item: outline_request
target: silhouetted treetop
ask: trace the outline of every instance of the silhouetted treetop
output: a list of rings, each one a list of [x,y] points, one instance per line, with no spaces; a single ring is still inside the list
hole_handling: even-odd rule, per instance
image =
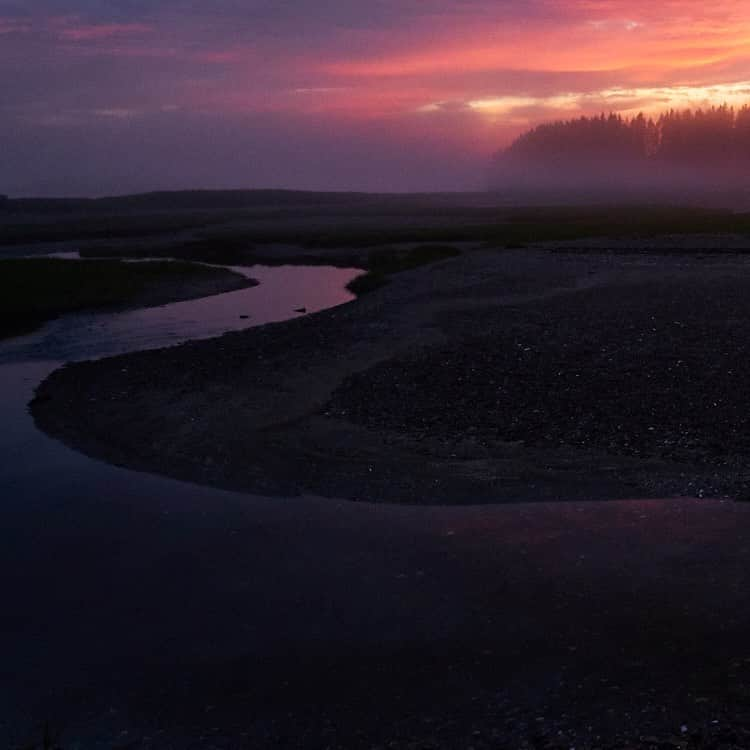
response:
[[[642,113],[629,119],[617,114],[602,115],[541,124],[524,133],[496,157],[493,179],[500,184],[520,183],[527,186],[548,184],[559,187],[564,184],[591,185],[612,183],[639,184],[646,182],[666,186],[671,181],[688,181],[708,187],[724,184],[745,184],[750,166],[750,105],[737,109],[723,105],[705,109],[665,112],[657,118],[646,118]]]

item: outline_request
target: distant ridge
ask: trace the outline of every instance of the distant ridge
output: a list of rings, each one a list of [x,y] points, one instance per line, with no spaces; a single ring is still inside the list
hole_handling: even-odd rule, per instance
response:
[[[367,199],[367,193],[321,192],[276,189],[251,189],[247,190],[195,190],[161,191],[94,198],[10,198],[0,201],[0,210],[19,212],[50,212],[59,213],[89,211],[93,212],[110,211],[145,210],[162,211],[242,209],[269,205],[282,206],[309,205],[335,205],[356,203]]]
[[[469,192],[373,193],[338,191],[311,191],[287,189],[256,189],[216,190],[197,189],[193,190],[158,191],[94,198],[68,198],[38,197],[10,198],[0,195],[0,213],[36,214],[157,212],[206,211],[233,211],[246,209],[325,208],[331,209],[366,206],[395,207],[420,207],[463,204],[472,205],[486,205],[492,202],[485,191]]]

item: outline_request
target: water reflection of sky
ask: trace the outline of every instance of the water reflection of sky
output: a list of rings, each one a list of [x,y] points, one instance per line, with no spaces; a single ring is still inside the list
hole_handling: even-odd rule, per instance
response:
[[[108,475],[116,470],[68,449],[37,430],[27,411],[27,405],[37,384],[55,369],[68,361],[87,359],[177,344],[188,340],[214,337],[223,333],[300,316],[295,310],[304,307],[308,314],[349,301],[354,297],[344,286],[362,271],[321,266],[312,267],[296,266],[274,267],[255,266],[233,269],[259,281],[258,286],[218,295],[150,308],[114,313],[89,313],[63,316],[30,335],[0,342],[0,425],[0,480],[8,488],[11,477],[21,482],[16,491],[48,488],[51,495],[74,472],[78,479],[88,475]]]
[[[362,271],[324,266],[252,266],[232,269],[260,281],[258,286],[218,295],[161,306],[118,313],[90,313],[65,316],[49,323],[38,332],[0,344],[0,362],[40,360],[70,361],[167,346],[190,340],[214,337],[228,332],[299,316],[295,309],[304,308],[308,314],[350,301],[354,296],[344,287]]]

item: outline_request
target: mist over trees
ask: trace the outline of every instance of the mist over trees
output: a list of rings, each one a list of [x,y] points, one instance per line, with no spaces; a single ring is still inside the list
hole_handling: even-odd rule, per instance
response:
[[[492,172],[492,187],[533,190],[638,190],[690,192],[709,192],[724,190],[746,190],[750,185],[750,105],[735,109],[724,105],[705,109],[665,112],[655,119],[640,114],[632,119],[613,114],[541,124],[526,132],[495,157]]]

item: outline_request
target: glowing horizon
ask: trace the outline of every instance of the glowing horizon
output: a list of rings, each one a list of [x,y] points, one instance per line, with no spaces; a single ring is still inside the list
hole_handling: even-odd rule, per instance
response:
[[[387,187],[386,163],[390,164],[394,189],[438,181],[435,187],[447,188],[453,174],[463,187],[470,170],[525,129],[546,120],[611,111],[631,114],[726,103],[736,107],[750,100],[750,14],[745,0],[718,0],[709,7],[695,0],[669,0],[658,5],[640,0],[530,0],[526,2],[467,0],[331,0],[320,7],[297,0],[282,4],[264,0],[220,0],[204,10],[185,0],[165,0],[156,6],[44,0],[20,4],[0,1],[0,57],[4,91],[1,134],[19,149],[18,169],[30,167],[27,139],[57,144],[48,155],[58,169],[69,169],[64,153],[83,149],[86,141],[101,151],[113,134],[136,147],[152,138],[167,144],[153,150],[167,160],[173,141],[189,141],[201,168],[178,179],[240,184],[241,174],[228,165],[211,174],[212,132],[218,129],[239,148],[252,150],[266,184],[313,187]],[[347,164],[361,153],[374,155],[358,177]],[[418,161],[407,168],[433,171],[408,182],[405,155]],[[448,148],[464,166],[461,177],[442,155]],[[320,156],[303,169],[299,154],[316,148]],[[18,176],[15,189],[31,189],[35,181]],[[98,156],[90,171],[114,169]],[[315,177],[321,161],[329,165],[328,178]],[[127,163],[119,167],[133,183]]]

